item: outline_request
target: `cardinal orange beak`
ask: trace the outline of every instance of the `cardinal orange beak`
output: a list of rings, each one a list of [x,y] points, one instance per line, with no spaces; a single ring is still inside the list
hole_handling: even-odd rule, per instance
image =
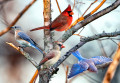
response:
[[[70,11],[70,15],[73,15],[75,13],[71,12]]]
[[[62,44],[61,48],[65,48],[64,44],[63,46]]]

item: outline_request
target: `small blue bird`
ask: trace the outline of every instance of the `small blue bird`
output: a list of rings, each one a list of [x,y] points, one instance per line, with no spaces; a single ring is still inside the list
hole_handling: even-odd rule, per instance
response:
[[[23,48],[28,47],[32,47],[38,50],[43,54],[43,52],[31,38],[26,34],[22,31],[20,26],[13,26],[10,28],[13,28],[15,32],[15,37],[16,41],[21,45],[19,46]]]
[[[101,64],[102,66],[100,67],[104,67],[108,65],[112,62],[112,59],[110,58],[105,57],[101,56],[96,56],[89,59],[83,58],[78,50],[74,52],[71,53],[78,59],[78,63],[77,64],[73,64],[73,65],[68,76],[68,78],[70,78],[83,72],[87,70],[91,72],[97,72],[97,66],[99,66],[99,68]]]

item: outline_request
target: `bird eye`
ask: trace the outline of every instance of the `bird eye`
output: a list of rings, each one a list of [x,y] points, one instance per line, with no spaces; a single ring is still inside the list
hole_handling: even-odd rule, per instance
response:
[[[67,11],[69,13],[73,11]]]
[[[63,45],[59,44],[57,45],[61,46]]]

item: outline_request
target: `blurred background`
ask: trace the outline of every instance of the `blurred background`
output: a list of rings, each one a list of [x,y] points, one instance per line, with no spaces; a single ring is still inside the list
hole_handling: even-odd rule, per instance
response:
[[[6,42],[10,42],[16,45],[16,47],[20,45],[15,41],[14,36],[14,32],[15,31],[11,30],[10,31],[0,37],[0,83],[28,83],[33,75],[36,69],[27,59],[17,51],[8,45],[7,46]],[[16,24],[17,25],[21,26],[24,31],[36,42],[40,45],[39,46],[43,48],[44,46],[43,30],[35,31],[36,32],[31,32],[28,30],[44,25],[43,10],[43,0],[37,0],[27,11],[19,20]],[[120,16],[120,7],[118,7],[118,8],[107,14],[101,17],[87,25],[83,31],[81,33],[82,36],[91,36],[95,34],[102,33],[103,31],[108,32],[113,32],[117,30],[118,31],[120,30],[119,25],[120,27],[120,20],[119,22]],[[6,28],[15,18],[18,14],[18,13],[22,11],[24,7],[32,1],[33,0],[0,0],[0,31]],[[108,39],[101,41],[103,48],[101,48],[101,44],[97,41],[93,41],[86,44],[79,49],[80,52],[82,56],[86,58],[90,58],[94,56],[102,56],[103,54],[101,50],[102,49],[104,48],[105,52],[104,54],[108,55],[107,56],[112,58],[117,48],[117,46],[114,42],[109,39]],[[79,82],[86,83],[101,83],[106,72],[107,68],[103,69],[101,69],[96,73],[91,73],[89,72],[80,74],[77,76],[69,80],[69,83],[81,83]],[[64,66],[62,65],[59,66],[60,70],[59,70],[57,75],[54,75],[50,82],[51,83],[65,83],[65,66],[68,65],[70,70],[72,64],[77,63],[77,59],[75,57],[71,55],[66,61],[63,62]],[[75,8],[74,9],[73,22],[84,13],[84,12],[88,7],[94,0],[75,0],[76,2]],[[64,44],[66,47],[62,52],[61,56],[63,55],[80,41],[80,37],[78,36],[74,35],[68,39]],[[39,63],[42,58],[42,54],[38,51],[33,48],[25,48],[25,51]],[[73,8],[74,0],[58,0],[61,10],[62,11],[70,4]],[[60,14],[56,4],[55,0],[51,0],[52,2],[52,20],[53,20]],[[120,78],[119,80],[120,74],[120,65],[119,65],[112,81],[112,83],[120,83]],[[99,11],[103,9],[112,4],[115,0],[107,0],[103,6],[97,11]],[[64,32],[58,32],[54,31],[55,33],[54,39],[56,40],[64,34]],[[102,0],[98,0],[88,11],[87,13],[88,13],[96,7]],[[116,40],[117,44],[120,41]],[[120,38],[120,36],[119,36],[115,38]],[[77,33],[80,31],[76,32]]]

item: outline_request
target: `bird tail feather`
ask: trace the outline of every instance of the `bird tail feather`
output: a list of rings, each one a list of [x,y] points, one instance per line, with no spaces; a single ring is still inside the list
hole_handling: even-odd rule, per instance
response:
[[[32,31],[43,29],[50,29],[49,26],[42,26],[44,27],[40,27],[29,30]]]
[[[43,54],[45,54],[44,51],[40,50],[42,49],[37,46],[33,45],[31,46],[33,47],[39,51]]]

